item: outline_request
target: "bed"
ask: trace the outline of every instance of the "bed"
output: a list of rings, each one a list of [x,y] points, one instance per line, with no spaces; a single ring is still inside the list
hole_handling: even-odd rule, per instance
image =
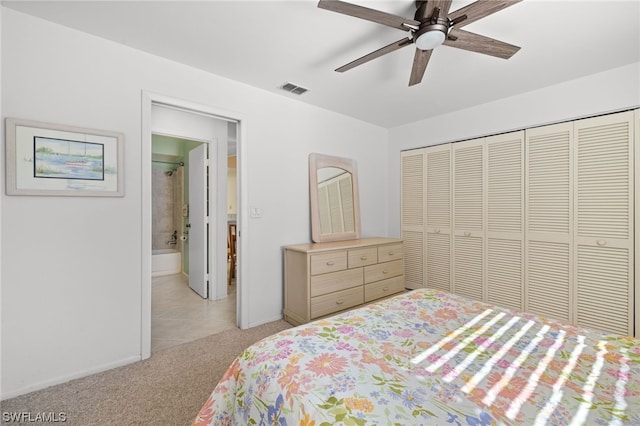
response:
[[[437,290],[420,289],[332,317],[286,330],[257,342],[236,358],[216,387],[194,421],[194,425],[423,425],[553,424],[640,425],[640,341],[627,336],[608,335],[532,315],[504,309]]]

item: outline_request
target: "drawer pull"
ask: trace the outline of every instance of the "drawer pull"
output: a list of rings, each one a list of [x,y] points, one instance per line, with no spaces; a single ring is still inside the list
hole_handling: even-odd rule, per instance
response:
[[[434,232],[436,233],[440,233],[440,229],[435,229]]]
[[[367,257],[365,256],[361,256],[360,260],[361,259],[363,261],[367,260]]]
[[[388,272],[388,270],[383,270],[382,272],[383,274],[387,274]]]
[[[469,237],[471,234],[471,232],[464,232],[464,236]]]
[[[394,252],[392,251],[390,252],[388,252],[389,257],[390,256],[393,256],[394,254]]]
[[[339,300],[335,302],[337,303],[335,304],[340,305],[344,303],[344,302],[343,300]]]
[[[390,289],[388,287],[383,287],[383,292],[386,292]]]
[[[607,241],[602,239],[601,239],[597,241],[597,243],[599,246],[603,246],[606,245]]]
[[[325,263],[327,264],[325,265],[329,266],[333,266],[335,263],[333,261],[329,261]]]

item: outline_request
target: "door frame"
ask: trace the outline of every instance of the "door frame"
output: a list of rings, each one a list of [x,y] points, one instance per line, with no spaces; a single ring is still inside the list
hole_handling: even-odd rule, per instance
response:
[[[237,212],[238,235],[237,244],[238,258],[244,260],[238,263],[236,295],[236,325],[241,328],[247,328],[247,320],[245,288],[241,284],[247,270],[245,247],[242,241],[248,234],[248,216],[244,211],[243,206],[248,204],[246,198],[246,173],[242,166],[242,160],[246,135],[246,118],[241,114],[148,91],[142,91],[141,162],[141,232],[141,342],[140,351],[142,360],[151,357],[151,260],[152,234],[151,230],[152,216],[152,173],[151,169],[152,157],[152,136],[151,121],[153,104],[160,104],[196,114],[202,114],[213,118],[237,123],[237,191],[238,195]],[[217,246],[226,246],[226,219],[223,234],[215,231],[218,226],[211,227],[210,236]],[[216,279],[214,285],[209,288],[210,295],[219,296],[226,293],[226,279],[222,280]],[[212,180],[210,175],[210,183],[221,184],[217,178]],[[219,224],[218,215],[214,215],[214,223]],[[222,270],[226,278],[226,265]],[[221,283],[225,284],[221,291]],[[221,161],[216,154],[216,160]],[[215,256],[216,249],[212,250]]]

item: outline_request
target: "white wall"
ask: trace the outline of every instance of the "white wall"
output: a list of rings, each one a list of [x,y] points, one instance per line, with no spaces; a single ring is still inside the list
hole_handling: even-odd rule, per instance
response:
[[[2,77],[2,32],[0,29],[0,100],[2,99],[2,83],[1,85]],[[4,126],[2,102],[0,102],[0,135],[5,135]],[[2,260],[2,244],[0,243],[0,298],[2,295]],[[3,377],[2,347],[2,340],[0,337],[0,377]],[[2,241],[2,197],[0,197],[0,242]],[[4,164],[4,150],[0,149],[0,164]],[[0,6],[0,25],[2,21],[3,9]],[[0,325],[2,317],[2,305],[0,302]],[[2,179],[0,176],[0,183],[2,183]],[[1,384],[0,386],[0,396],[1,394]]]
[[[356,158],[359,169],[363,235],[387,235],[387,130],[242,84],[13,11],[2,8],[2,117],[12,117],[124,132],[124,198],[83,198],[2,196],[2,291],[2,399],[139,359],[141,355],[142,158],[141,95],[143,90],[237,112],[247,119],[241,136],[246,204],[262,208],[263,218],[250,220],[245,234],[247,274],[241,278],[247,287],[248,325],[256,325],[282,317],[282,245],[310,241],[307,156],[313,152]],[[2,169],[0,185],[4,188],[4,173]]]
[[[390,129],[389,134],[389,215],[389,235],[400,236],[400,151],[409,149],[468,139],[596,115],[640,106],[640,62],[629,65],[527,93]]]

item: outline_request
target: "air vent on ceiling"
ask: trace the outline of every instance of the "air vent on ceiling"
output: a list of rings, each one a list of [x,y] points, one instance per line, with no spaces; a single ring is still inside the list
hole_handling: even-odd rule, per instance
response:
[[[308,91],[308,89],[301,87],[289,82],[285,83],[280,87],[281,89],[297,95],[300,95]]]

